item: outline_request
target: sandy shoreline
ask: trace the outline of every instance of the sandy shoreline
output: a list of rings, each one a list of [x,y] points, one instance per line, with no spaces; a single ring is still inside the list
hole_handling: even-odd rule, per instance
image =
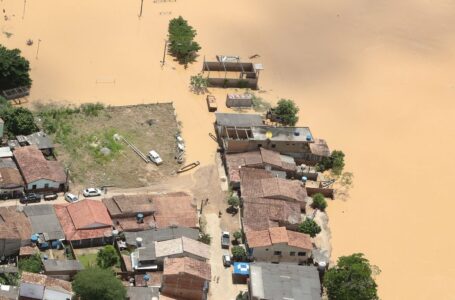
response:
[[[197,39],[202,47],[200,60],[219,54],[231,54],[245,57],[258,53],[266,69],[261,75],[260,85],[266,92],[263,97],[273,102],[282,97],[294,99],[301,108],[300,124],[310,126],[314,135],[327,139],[332,149],[342,149],[347,155],[347,170],[354,173],[354,186],[347,201],[330,201],[329,211],[334,257],[360,251],[383,270],[378,279],[380,296],[384,299],[451,299],[455,291],[455,263],[446,255],[455,251],[455,239],[451,239],[454,222],[451,213],[454,207],[450,190],[455,164],[453,153],[455,130],[455,81],[455,38],[452,33],[455,23],[455,3],[443,0],[434,2],[415,0],[380,2],[349,0],[342,3],[332,0],[325,2],[292,0],[286,3],[269,1],[230,1],[222,10],[220,2],[202,0],[159,3],[145,0],[142,19],[138,19],[139,1],[129,3],[119,0],[71,0],[62,2],[55,0],[28,0],[23,20],[23,1],[3,0],[0,5],[11,18],[7,21],[0,19],[0,43],[8,47],[19,47],[31,62],[34,83],[30,99],[64,101],[77,103],[98,101],[113,105],[173,101],[187,142],[188,161],[198,160],[205,164],[213,164],[216,145],[207,134],[212,131],[213,114],[207,112],[204,97],[189,93],[189,76],[198,73],[202,67],[199,61],[185,70],[170,59],[162,70],[160,66],[168,19],[182,14],[198,31]],[[217,89],[216,95],[221,103],[226,91]],[[36,41],[30,48],[24,44],[28,37]],[[40,38],[41,42],[37,60],[35,47]],[[13,33],[8,39],[3,32]]]

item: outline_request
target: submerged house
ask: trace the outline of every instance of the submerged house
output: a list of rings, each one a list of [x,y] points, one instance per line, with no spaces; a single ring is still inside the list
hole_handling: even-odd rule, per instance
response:
[[[66,191],[68,187],[67,175],[63,167],[59,162],[46,160],[42,152],[35,146],[26,146],[15,149],[13,153],[20,172],[25,182],[25,187],[26,191],[39,192],[51,191],[58,192]]]

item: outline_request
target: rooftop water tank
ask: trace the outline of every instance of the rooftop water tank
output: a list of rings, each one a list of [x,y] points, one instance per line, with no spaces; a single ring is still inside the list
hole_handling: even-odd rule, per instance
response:
[[[39,237],[37,234],[33,234],[31,237],[31,239],[32,243],[36,243],[38,241]]]
[[[137,247],[142,247],[142,243],[143,239],[141,237],[137,237],[136,239],[136,243]]]
[[[144,215],[142,213],[138,213],[136,216],[137,222],[139,223],[143,223],[144,219]]]
[[[309,132],[306,136],[306,140],[309,141],[313,140],[312,139],[312,137],[310,133]]]
[[[146,273],[143,277],[144,281],[146,281],[146,282],[150,280],[150,276],[147,274]]]

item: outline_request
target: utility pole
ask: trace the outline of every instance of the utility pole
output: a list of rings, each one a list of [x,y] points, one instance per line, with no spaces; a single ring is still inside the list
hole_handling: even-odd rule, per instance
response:
[[[141,0],[141,4],[140,8],[139,19],[142,15],[143,5],[143,0]]]
[[[165,59],[167,50],[168,40],[165,40],[164,50],[163,54],[163,58],[161,66],[162,69],[165,63]]]
[[[23,12],[22,17],[22,21],[24,19],[26,6],[26,0],[24,0]]]
[[[41,40],[39,39],[38,38],[38,42],[36,55],[36,59],[38,59],[38,56],[40,45]]]

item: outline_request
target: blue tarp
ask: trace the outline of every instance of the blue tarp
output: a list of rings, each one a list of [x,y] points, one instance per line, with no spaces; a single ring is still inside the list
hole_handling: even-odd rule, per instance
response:
[[[250,264],[245,262],[234,262],[234,269],[233,273],[237,275],[244,275],[246,276],[250,274]]]

